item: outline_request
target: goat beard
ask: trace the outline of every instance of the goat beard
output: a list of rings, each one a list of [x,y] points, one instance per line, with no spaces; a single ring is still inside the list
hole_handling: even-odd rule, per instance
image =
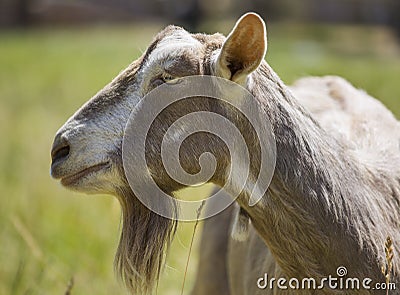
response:
[[[118,200],[119,199],[122,209],[122,230],[118,247],[115,259],[115,268],[118,275],[123,281],[132,294],[150,294],[157,284],[159,279],[160,273],[163,267],[167,250],[176,231],[177,221],[165,218],[154,213],[144,206],[134,195],[130,189],[121,189]],[[176,207],[172,206],[170,208],[176,212]]]

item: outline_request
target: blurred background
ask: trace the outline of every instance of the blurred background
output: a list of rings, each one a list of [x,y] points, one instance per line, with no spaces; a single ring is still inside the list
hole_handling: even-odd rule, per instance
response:
[[[155,33],[171,22],[194,32],[219,32],[227,34],[242,13],[255,10],[267,21],[268,39],[267,61],[288,85],[304,75],[340,75],[379,99],[394,112],[396,116],[400,116],[400,0],[394,0],[218,0],[113,0],[0,0],[0,272],[0,294],[127,294],[115,278],[113,272],[113,259],[118,241],[120,225],[120,208],[116,200],[109,196],[85,196],[67,191],[49,177],[50,149],[54,134],[73,112],[144,51]],[[192,232],[193,223],[181,224],[168,257],[167,263],[157,294],[177,294],[180,290]],[[190,290],[195,274],[200,231],[198,230],[191,258],[185,294]],[[209,187],[182,192],[187,196],[204,195],[209,191]]]

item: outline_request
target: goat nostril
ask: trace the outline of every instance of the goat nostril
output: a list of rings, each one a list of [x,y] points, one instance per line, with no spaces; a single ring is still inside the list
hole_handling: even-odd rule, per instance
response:
[[[53,163],[68,156],[69,154],[70,148],[67,144],[67,146],[60,147],[52,152],[52,161]]]
[[[54,141],[53,146],[51,153],[52,161],[53,164],[57,161],[61,160],[65,158],[69,155],[70,149],[70,147],[68,143],[61,135],[57,135]]]

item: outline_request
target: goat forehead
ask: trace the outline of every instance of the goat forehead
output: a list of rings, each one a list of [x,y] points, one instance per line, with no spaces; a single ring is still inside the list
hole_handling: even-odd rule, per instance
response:
[[[155,49],[170,45],[185,46],[193,46],[200,45],[200,43],[197,39],[193,38],[193,36],[185,30],[181,29],[182,30],[175,30],[173,33],[166,35],[160,39]]]
[[[160,65],[165,68],[171,67],[174,63],[181,61],[189,61],[193,59],[198,58],[198,52],[202,45],[199,41],[194,38],[187,32],[183,30],[180,30],[164,37],[158,42],[156,47],[151,53],[147,59],[146,65],[150,66],[155,64]]]

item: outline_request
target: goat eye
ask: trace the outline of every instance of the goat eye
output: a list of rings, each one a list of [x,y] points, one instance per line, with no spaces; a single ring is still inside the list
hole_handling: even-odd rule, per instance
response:
[[[164,73],[161,78],[164,82],[168,82],[173,80],[176,78],[168,74]]]
[[[169,83],[174,80],[176,80],[176,78],[168,74],[164,73],[159,77],[153,80],[152,83],[153,87],[157,87],[165,83]]]
[[[165,83],[165,82],[162,78],[158,78],[154,80],[153,81],[152,83],[153,87],[157,87]]]

